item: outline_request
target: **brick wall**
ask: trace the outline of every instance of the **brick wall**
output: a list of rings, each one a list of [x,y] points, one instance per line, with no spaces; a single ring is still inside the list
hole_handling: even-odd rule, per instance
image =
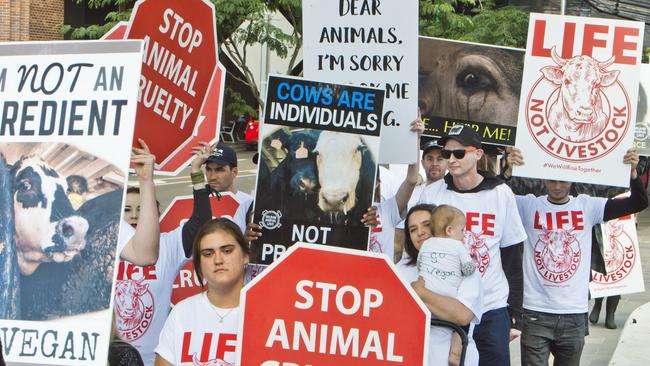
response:
[[[0,41],[54,40],[63,38],[58,33],[58,26],[63,23],[64,7],[64,0],[0,0]]]
[[[64,0],[30,0],[29,40],[60,40],[64,38],[58,33],[59,26],[64,23]]]

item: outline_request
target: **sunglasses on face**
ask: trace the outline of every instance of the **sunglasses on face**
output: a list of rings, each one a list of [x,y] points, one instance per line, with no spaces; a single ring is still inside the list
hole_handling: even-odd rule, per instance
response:
[[[459,160],[464,158],[466,154],[466,152],[472,152],[477,150],[477,148],[472,146],[470,146],[462,149],[458,149],[452,150],[442,149],[441,152],[441,156],[445,159],[449,159],[453,153],[454,158],[459,159]]]

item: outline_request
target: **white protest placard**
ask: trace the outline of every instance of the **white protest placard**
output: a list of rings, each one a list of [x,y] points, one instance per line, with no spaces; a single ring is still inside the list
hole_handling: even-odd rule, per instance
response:
[[[629,185],[629,166],[622,163],[624,154],[633,144],[633,135],[636,117],[638,87],[644,24],[640,22],[565,16],[532,13],[530,17],[528,37],[519,111],[516,145],[523,153],[526,165],[514,167],[513,174],[518,176],[610,185],[625,187]]]
[[[642,64],[641,67],[638,102],[637,117],[637,122],[635,130],[635,144],[638,154],[644,156],[650,156],[650,102],[650,65],[646,64]]]
[[[603,257],[606,268],[606,274],[592,270],[592,280],[590,284],[591,297],[595,298],[641,292],[645,291],[643,274],[639,249],[639,245],[635,221],[635,214],[609,221],[601,225],[603,241]]]
[[[418,157],[404,147],[416,145],[416,135],[409,131],[410,122],[417,118],[418,95],[418,2],[395,0],[370,1],[345,0],[337,1],[303,0],[303,52],[304,74],[305,78],[336,83],[349,83],[386,89],[379,162],[384,163],[414,163]]]
[[[0,266],[3,270],[0,276],[0,339],[8,365],[106,365],[111,326],[115,260],[135,117],[141,64],[142,41],[32,42],[0,44],[0,209]]]

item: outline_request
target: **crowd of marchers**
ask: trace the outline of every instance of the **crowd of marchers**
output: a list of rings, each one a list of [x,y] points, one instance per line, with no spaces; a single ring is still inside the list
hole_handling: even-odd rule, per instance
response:
[[[589,284],[592,267],[603,272],[602,240],[592,232],[598,224],[642,211],[648,206],[647,187],[648,162],[630,148],[621,162],[630,166],[630,195],[616,200],[605,187],[554,180],[538,180],[511,176],[512,166],[524,164],[524,156],[516,147],[500,151],[483,146],[477,133],[470,126],[456,125],[438,140],[419,141],[425,126],[419,118],[411,123],[411,131],[419,136],[412,153],[418,154],[426,177],[420,177],[418,163],[409,165],[406,176],[394,193],[379,187],[389,175],[377,174],[375,202],[361,221],[372,229],[381,224],[381,230],[370,230],[372,250],[385,253],[396,263],[399,277],[410,284],[434,317],[460,326],[468,339],[466,346],[451,328],[431,326],[428,349],[428,365],[510,365],[509,342],[521,336],[521,365],[547,365],[551,353],[556,365],[579,365],[589,321],[598,322],[601,298],[588,318]],[[252,222],[253,196],[236,189],[237,155],[231,146],[202,144],[194,148],[190,176],[193,187],[193,211],[187,222],[173,231],[161,233],[153,176],[155,159],[142,139],[139,148],[133,148],[131,158],[140,185],[128,189],[118,252],[121,265],[145,268],[156,275],[139,278],[118,278],[115,294],[115,318],[109,360],[110,365],[235,365],[241,293],[251,255],[250,242],[261,237],[259,226]],[[171,309],[172,283],[184,262],[192,260],[199,282],[204,284],[204,291],[181,301]],[[240,205],[230,218],[213,218],[210,197],[229,192]],[[148,327],[141,333],[129,333],[142,309],[136,300],[146,292],[153,302]],[[619,297],[607,298],[606,326],[615,327],[614,314]]]

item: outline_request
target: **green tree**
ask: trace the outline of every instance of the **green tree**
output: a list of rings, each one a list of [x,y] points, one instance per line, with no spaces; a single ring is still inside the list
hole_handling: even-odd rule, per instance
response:
[[[291,74],[297,64],[303,41],[301,11],[301,0],[209,0],[214,4],[216,9],[218,42],[221,52],[226,52],[241,71],[241,75],[229,71],[228,76],[240,81],[246,85],[260,106],[264,106],[259,87],[249,66],[249,51],[252,46],[263,45],[278,56],[289,60],[286,74]],[[514,47],[525,47],[528,19],[528,14],[513,7],[498,7],[493,0],[420,0],[419,5],[420,17],[419,22],[420,34],[430,36]],[[75,28],[69,25],[62,25],[59,31],[73,39],[98,39],[120,21],[129,19],[134,2],[133,0],[86,0],[89,8],[104,8],[109,7],[115,10],[108,13],[103,24],[94,24]],[[242,111],[251,112],[239,94],[229,89],[228,94],[232,99],[233,105],[225,107],[235,113]],[[272,23],[269,17],[270,12],[280,12],[293,28],[287,33]]]
[[[420,0],[420,13],[419,26],[421,35],[443,38],[522,48],[525,47],[528,27],[528,14],[516,8],[508,6],[502,7],[497,6],[494,0]]]
[[[220,52],[226,52],[241,71],[243,77],[228,71],[229,76],[244,83],[249,88],[259,105],[263,105],[259,88],[248,65],[248,59],[250,47],[256,45],[265,45],[272,52],[283,58],[289,57],[290,63],[285,73],[289,74],[295,67],[302,44],[301,7],[301,0],[210,0],[215,6],[216,10],[218,43],[220,48]],[[133,0],[87,0],[89,8],[104,8],[109,6],[118,9],[107,14],[104,24],[95,24],[76,28],[69,25],[62,25],[59,31],[73,39],[98,39],[113,27],[118,22],[124,20],[128,21],[134,4]],[[294,29],[288,34],[270,21],[269,14],[274,11],[278,11],[284,15]],[[234,105],[227,109],[234,111],[249,110],[240,104],[244,101],[239,94],[230,90],[229,95],[233,97]]]

